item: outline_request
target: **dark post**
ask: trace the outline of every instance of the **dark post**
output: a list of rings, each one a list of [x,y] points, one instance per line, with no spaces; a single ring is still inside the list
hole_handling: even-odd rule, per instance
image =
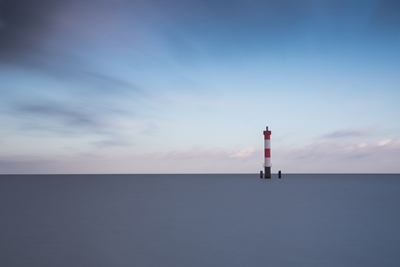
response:
[[[264,167],[265,169],[265,178],[267,179],[271,178],[271,167]]]
[[[260,171],[260,177],[262,180],[263,176],[263,171]]]
[[[279,170],[278,174],[278,178],[281,178],[281,170]]]

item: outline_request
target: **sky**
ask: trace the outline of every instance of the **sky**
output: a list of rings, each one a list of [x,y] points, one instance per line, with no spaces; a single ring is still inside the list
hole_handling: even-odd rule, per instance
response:
[[[0,174],[149,173],[257,173],[263,169],[264,155],[263,131],[267,125],[271,131],[271,152],[272,172],[295,173],[400,173],[400,0],[262,0],[0,0]]]

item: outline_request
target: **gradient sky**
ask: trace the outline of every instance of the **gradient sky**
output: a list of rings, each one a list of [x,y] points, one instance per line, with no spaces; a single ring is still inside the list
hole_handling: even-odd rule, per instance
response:
[[[263,131],[267,125],[271,129],[272,171],[313,173],[318,172],[400,172],[400,0],[279,0],[196,0],[2,0],[0,4],[0,173],[258,173],[263,167]]]

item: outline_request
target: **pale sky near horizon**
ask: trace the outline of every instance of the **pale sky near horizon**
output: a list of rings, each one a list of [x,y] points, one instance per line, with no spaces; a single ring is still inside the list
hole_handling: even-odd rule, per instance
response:
[[[0,174],[53,173],[256,173],[263,169],[263,131],[267,125],[271,129],[272,172],[331,173],[400,172],[400,0],[284,0],[278,1],[212,0],[67,0],[2,0],[0,4]]]

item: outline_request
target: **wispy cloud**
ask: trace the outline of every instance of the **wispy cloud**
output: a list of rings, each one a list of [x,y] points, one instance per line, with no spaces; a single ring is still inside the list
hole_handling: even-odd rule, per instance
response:
[[[100,141],[92,142],[93,145],[100,148],[115,147],[128,147],[133,145],[132,143],[128,141],[123,138],[116,138],[112,139],[108,139]]]
[[[360,129],[348,128],[349,129],[344,129],[336,131],[331,132],[322,136],[322,138],[332,139],[339,138],[359,137],[364,137],[369,135],[372,133],[369,131]]]
[[[296,157],[301,158],[328,158],[333,157],[337,158],[342,157],[346,158],[347,157],[357,155],[374,156],[374,158],[376,154],[386,153],[384,152],[391,153],[395,151],[400,152],[400,138],[396,141],[392,141],[392,139],[388,138],[376,142],[372,142],[368,143],[364,142],[348,142],[344,143],[338,142],[322,142],[314,143],[302,148],[295,151]]]
[[[166,154],[167,159],[168,158],[182,160],[197,158],[205,158],[203,157],[217,158],[221,157],[225,155],[225,153],[223,150],[219,149],[206,150],[202,149],[190,149],[192,150],[180,151],[173,151]]]
[[[126,123],[123,122],[124,118],[129,119],[133,119],[131,113],[113,108],[109,108],[93,105],[82,106],[77,103],[69,103],[50,101],[41,101],[37,103],[13,103],[7,111],[14,117],[14,127],[22,129],[25,131],[41,131],[50,132],[65,136],[78,135],[76,136],[91,135],[111,136],[114,138],[124,133],[123,129]],[[130,128],[135,127],[135,124],[130,124]],[[143,127],[136,130],[140,132]],[[135,128],[124,130],[135,130]]]
[[[386,139],[384,139],[380,141],[377,143],[379,147],[380,146],[385,146],[391,143],[392,141],[392,139],[388,138]]]
[[[56,128],[55,131],[59,131],[59,126],[64,128],[61,130],[71,129],[68,131],[85,130],[98,132],[105,128],[104,120],[92,110],[87,110],[70,105],[55,103],[39,103],[37,104],[21,104],[14,106],[14,112],[19,116],[27,118],[27,125],[30,125],[36,128],[41,128],[51,130],[53,125]]]
[[[65,106],[50,104],[28,104],[26,105],[22,105],[17,108],[16,111],[21,113],[28,114],[34,117],[38,116],[42,116],[56,119],[60,119],[68,125],[78,127],[96,127],[101,125],[96,116],[87,112],[83,112],[82,109],[75,109],[69,108]]]
[[[245,148],[241,150],[233,152],[228,153],[228,157],[231,158],[248,158],[252,156],[254,154],[255,150],[255,149],[251,147],[249,148]]]
[[[387,172],[399,172],[400,169],[396,163],[400,157],[400,138],[386,138],[378,141],[360,142],[356,140],[341,142],[335,139],[332,141],[319,141],[297,149],[281,150],[276,151],[277,156],[279,165],[285,168],[289,166],[299,172]]]
[[[199,148],[183,151],[174,151],[166,154],[166,158],[178,159],[182,160],[198,158],[231,159],[246,159],[254,156],[255,152],[255,149],[251,147],[245,148],[240,150],[234,151],[229,151],[222,149],[214,148],[216,149],[197,149]]]

